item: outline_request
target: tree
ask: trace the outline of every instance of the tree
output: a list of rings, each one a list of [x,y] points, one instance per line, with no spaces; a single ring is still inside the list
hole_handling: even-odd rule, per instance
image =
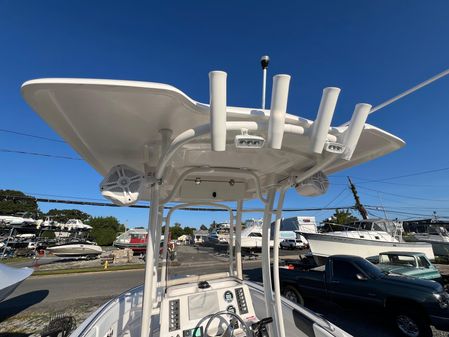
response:
[[[75,209],[50,209],[45,215],[50,217],[55,221],[56,221],[60,223],[67,223],[68,220],[73,219],[78,219],[82,221],[82,222],[86,222],[91,216],[88,214],[82,211]]]
[[[209,232],[211,232],[216,228],[216,224],[215,219],[212,224],[210,224],[209,228]]]
[[[91,234],[93,238],[94,238],[98,245],[103,246],[111,246],[114,241],[116,237],[116,232],[111,228],[96,228],[92,230]]]
[[[35,217],[39,211],[37,201],[33,198],[24,194],[23,192],[15,190],[0,190],[0,214],[5,215],[12,215],[16,214],[20,212],[30,212]]]
[[[325,221],[330,227],[331,231],[336,231],[343,230],[343,227],[339,226],[332,226],[332,224],[343,225],[359,220],[357,217],[353,216],[349,210],[341,210],[337,209],[333,216],[326,221]]]
[[[116,237],[118,232],[119,232],[123,229],[123,225],[119,223],[118,219],[112,216],[107,217],[93,217],[85,223],[92,226],[91,236],[95,239],[98,245],[107,246],[112,245],[112,244]]]
[[[203,223],[200,227],[200,230],[208,230],[207,225],[206,227]]]
[[[175,240],[177,239],[184,234],[184,230],[182,228],[180,224],[178,224],[174,223],[176,224],[172,227],[170,227],[171,238]]]
[[[193,236],[194,234],[195,228],[193,228],[186,226],[185,228],[184,226],[183,233],[184,235],[188,235]]]

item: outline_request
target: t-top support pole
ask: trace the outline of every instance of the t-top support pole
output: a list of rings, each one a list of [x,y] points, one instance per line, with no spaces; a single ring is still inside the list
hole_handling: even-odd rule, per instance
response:
[[[154,254],[154,242],[151,234],[159,223],[158,219],[159,213],[159,193],[160,185],[156,182],[151,188],[151,198],[150,215],[148,229],[148,236],[146,252],[147,253],[145,267],[145,278],[143,295],[142,312],[141,333],[141,337],[149,337],[149,333],[151,330],[151,321],[153,289],[152,288],[155,263]]]
[[[283,187],[279,194],[278,203],[276,213],[276,217],[273,236],[273,281],[274,285],[275,307],[276,318],[278,333],[278,337],[285,337],[285,330],[282,309],[281,298],[281,294],[279,274],[279,258],[280,236],[280,231],[282,216],[282,210],[286,191],[288,187]]]
[[[262,238],[262,272],[264,289],[265,297],[265,301],[266,311],[267,317],[274,317],[273,302],[273,294],[271,284],[270,249],[270,244],[269,246],[270,238],[270,230],[274,199],[275,197],[276,191],[274,187],[273,187],[268,190],[267,197],[268,201],[265,206],[264,213],[263,223]]]
[[[235,241],[235,250],[236,266],[237,278],[241,279],[242,281],[243,277],[242,267],[241,246],[241,240],[242,220],[242,216],[243,202],[244,201],[241,200],[237,201],[236,217],[235,226],[236,230]]]
[[[229,242],[229,270],[230,276],[234,276],[235,275],[234,262],[234,222],[235,218],[233,212],[231,211],[230,215],[230,219]]]

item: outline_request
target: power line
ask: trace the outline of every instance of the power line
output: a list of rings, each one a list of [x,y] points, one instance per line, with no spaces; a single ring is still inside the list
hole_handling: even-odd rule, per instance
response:
[[[431,216],[428,214],[416,213],[410,212],[398,211],[393,209],[385,208],[386,211],[390,213],[406,215],[411,215],[416,216],[427,217]],[[381,210],[380,208],[382,207],[374,206],[376,207],[369,206],[365,206],[368,208],[372,211],[382,211],[383,209]],[[442,216],[440,217],[444,217],[446,216]]]
[[[39,139],[44,140],[61,143],[66,143],[65,141],[52,138],[45,137],[36,135],[29,134],[27,133],[19,132],[11,130],[4,129],[0,129],[0,132],[13,134],[23,136]]]
[[[415,172],[407,174],[377,179],[368,179],[360,177],[352,177],[359,180],[365,180],[362,182],[357,183],[359,184],[372,183],[379,182],[383,182],[391,180],[400,179],[419,175],[423,175],[433,173],[444,171],[448,171],[449,167],[444,167],[440,168],[429,170]],[[332,177],[339,178],[344,178],[343,176],[339,175],[335,175]]]
[[[438,202],[448,202],[449,200],[447,199],[431,199],[418,197],[414,197],[409,195],[404,195],[387,192],[377,190],[365,187],[360,187],[360,188],[376,192],[380,193],[394,196],[398,197],[405,198],[420,200]]]
[[[37,198],[30,196],[20,196],[4,195],[0,195],[0,200],[33,200],[37,202],[71,204],[87,206],[112,207],[123,207],[111,203],[103,202],[98,202],[75,200],[65,200],[59,199],[41,198]],[[313,211],[326,210],[345,209],[349,209],[355,207],[351,205],[351,206],[332,207],[324,208],[297,208],[299,209],[289,208],[283,209],[283,212],[292,212]],[[180,210],[197,211],[228,212],[228,210],[221,209],[215,208],[193,207],[187,207]],[[135,208],[144,208],[148,209],[151,205],[147,204],[145,205],[131,205],[126,207]],[[164,206],[164,209],[171,209],[171,206]],[[234,208],[233,211],[237,211]]]
[[[80,161],[83,159],[74,157],[57,155],[41,153],[32,152],[15,150],[0,148],[0,152],[11,153],[28,155],[46,157],[59,159],[76,160]]]

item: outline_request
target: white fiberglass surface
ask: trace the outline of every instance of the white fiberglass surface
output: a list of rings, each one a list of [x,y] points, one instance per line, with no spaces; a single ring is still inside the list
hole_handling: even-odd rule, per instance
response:
[[[72,333],[71,337],[102,337],[112,332],[114,336],[138,337],[140,334],[141,310],[143,287],[136,287],[121,295],[117,298],[109,302],[95,312],[81,325]],[[283,298],[282,303],[282,307],[287,336],[303,337],[304,336],[317,337],[326,336],[347,337],[351,336],[334,325],[310,311]],[[258,319],[265,318],[265,300],[262,288],[250,282],[245,282],[249,287],[252,302]],[[156,308],[152,317],[153,326],[152,337],[170,337],[160,335],[159,326],[159,314]],[[275,331],[269,336],[276,337]]]
[[[161,141],[159,129],[171,129],[173,139],[186,130],[210,123],[209,106],[192,100],[175,88],[159,83],[123,81],[76,79],[43,79],[26,82],[22,88],[23,96],[33,109],[91,165],[103,176],[115,165],[126,164],[142,172],[145,167],[156,167],[160,156]],[[287,114],[285,123],[305,129],[304,134],[286,132],[283,138],[282,149],[276,150],[266,147],[259,149],[237,149],[234,144],[234,137],[241,131],[227,131],[226,152],[211,152],[209,132],[179,149],[169,162],[168,169],[165,173],[165,184],[162,188],[162,195],[171,189],[175,180],[183,170],[190,167],[208,166],[231,168],[244,168],[254,171],[262,181],[262,187],[268,186],[273,182],[267,177],[272,174],[281,179],[297,172],[303,172],[318,162],[320,157],[311,152],[310,128],[313,122]],[[373,126],[366,124],[352,159],[348,161],[338,158],[324,169],[325,173],[329,174],[381,156],[398,149],[405,144],[402,140]],[[227,107],[227,122],[250,122],[258,127],[252,134],[267,138],[269,110]],[[341,142],[347,127],[330,128],[329,137]],[[225,174],[210,174],[211,179],[229,181],[229,171]],[[247,190],[254,189],[253,181],[245,179]],[[142,193],[140,200],[149,200],[149,193]],[[254,198],[254,194],[247,193],[244,198]]]

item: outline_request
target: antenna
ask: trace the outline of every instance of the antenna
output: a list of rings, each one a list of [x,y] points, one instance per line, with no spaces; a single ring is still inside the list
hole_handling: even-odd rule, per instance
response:
[[[266,82],[267,70],[270,59],[269,56],[265,55],[263,56],[262,56],[260,61],[261,63],[263,74],[262,94],[262,109],[265,109],[265,105],[266,89]]]

